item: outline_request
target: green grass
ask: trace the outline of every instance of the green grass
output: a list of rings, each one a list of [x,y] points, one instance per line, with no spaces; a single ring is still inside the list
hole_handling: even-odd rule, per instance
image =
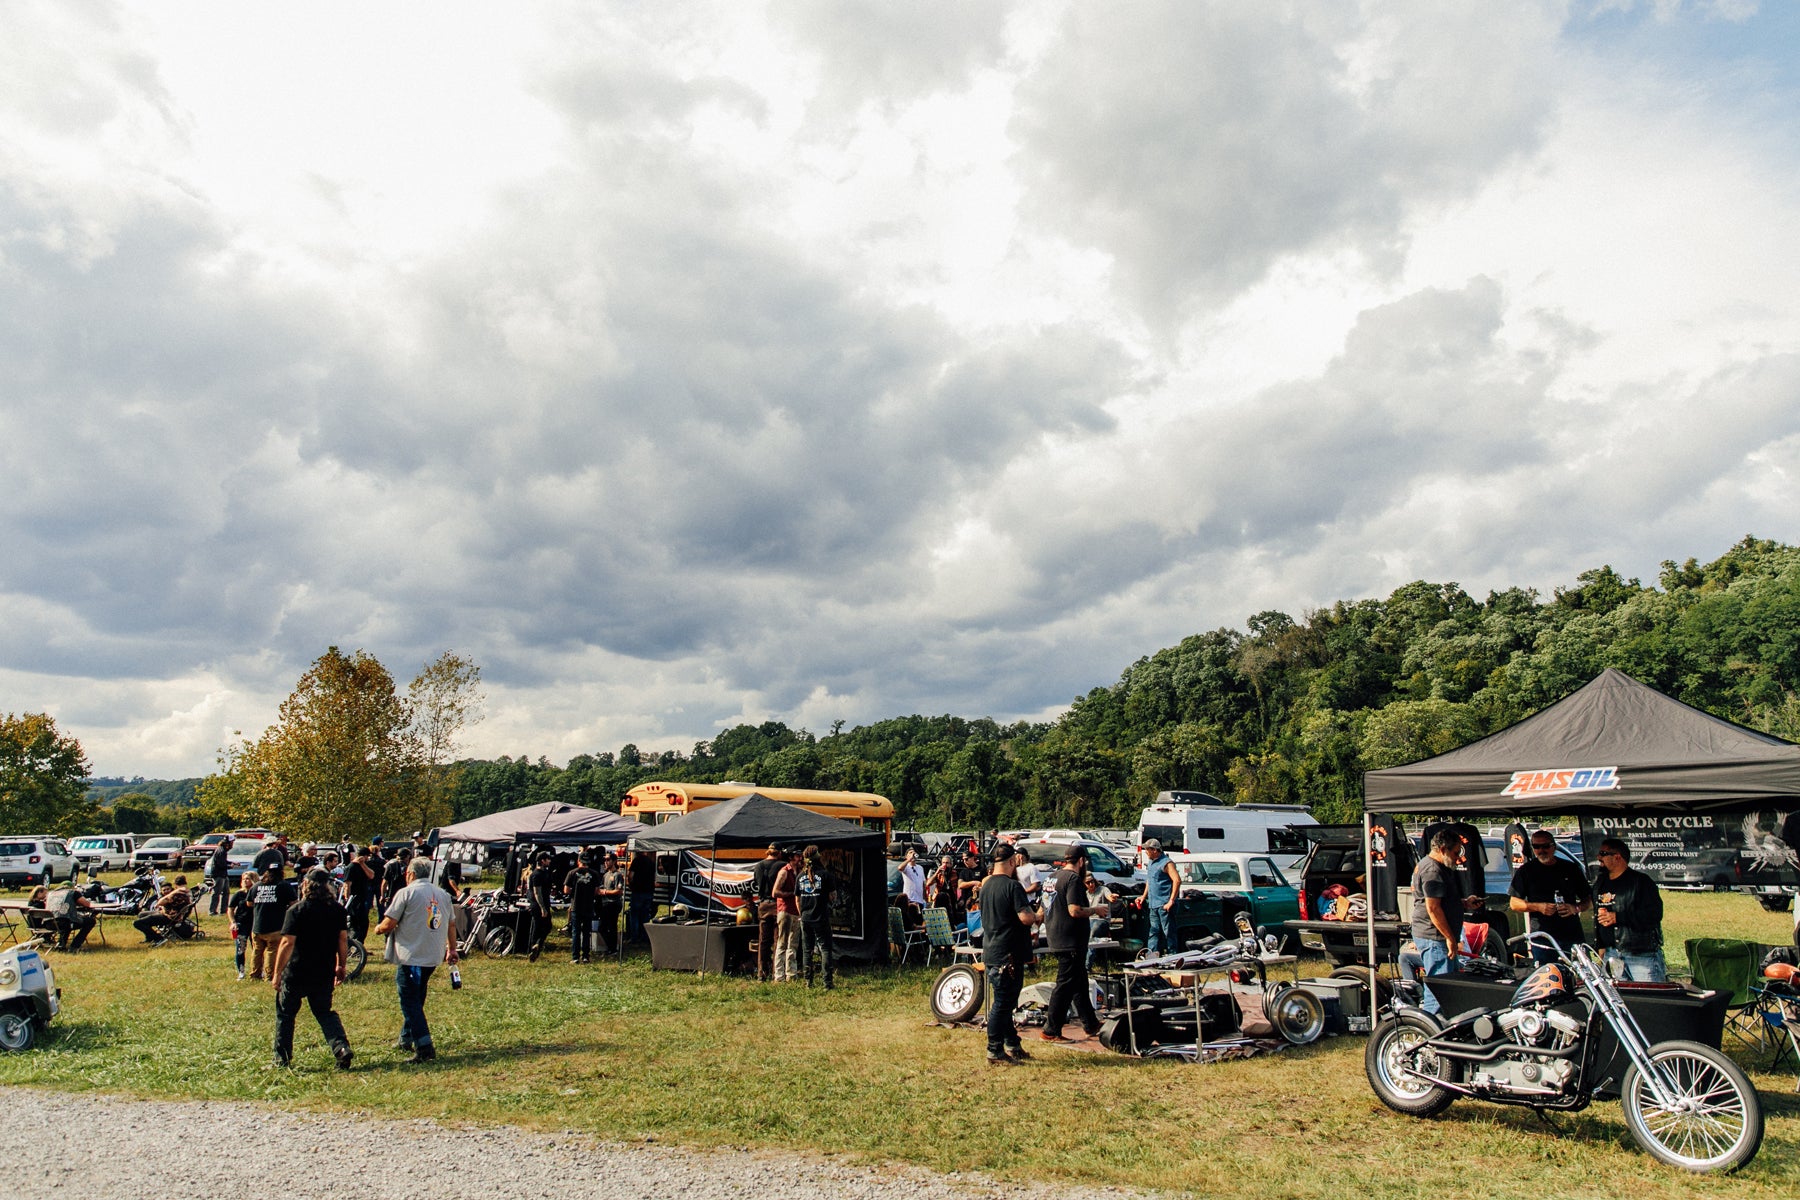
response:
[[[0,1083],[156,1097],[262,1101],[291,1107],[581,1132],[602,1139],[802,1149],[1019,1178],[1255,1197],[1412,1197],[1422,1191],[1442,1200],[1579,1196],[1789,1198],[1800,1188],[1800,1108],[1792,1074],[1756,1076],[1770,1120],[1761,1156],[1739,1176],[1691,1178],[1663,1167],[1634,1148],[1612,1102],[1543,1126],[1529,1112],[1464,1101],[1436,1121],[1407,1120],[1377,1105],[1362,1075],[1362,1039],[1335,1039],[1268,1058],[1206,1066],[1046,1049],[1027,1068],[987,1068],[980,1033],[932,1026],[925,992],[936,968],[853,972],[836,992],[651,971],[643,959],[579,968],[562,961],[475,960],[459,993],[434,980],[429,1010],[443,1057],[429,1068],[409,1068],[391,1045],[399,1028],[390,972],[374,961],[364,979],[339,990],[338,1004],[358,1053],[357,1070],[336,1073],[307,1013],[300,1017],[295,1071],[268,1071],[273,996],[266,984],[236,982],[221,918],[207,919],[218,935],[203,942],[147,950],[127,922],[108,922],[111,945],[88,955],[53,957],[66,1004],[49,1039],[26,1054],[0,1055]],[[1705,934],[1785,941],[1791,921],[1742,896],[1669,895],[1668,936],[1677,958],[1681,938]]]

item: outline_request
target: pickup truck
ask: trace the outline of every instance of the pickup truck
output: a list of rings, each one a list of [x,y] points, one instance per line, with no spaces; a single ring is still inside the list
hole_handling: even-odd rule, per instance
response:
[[[1196,852],[1168,854],[1181,879],[1180,890],[1182,900],[1224,893],[1248,898],[1252,925],[1275,929],[1300,916],[1299,890],[1290,883],[1270,856],[1239,852]]]

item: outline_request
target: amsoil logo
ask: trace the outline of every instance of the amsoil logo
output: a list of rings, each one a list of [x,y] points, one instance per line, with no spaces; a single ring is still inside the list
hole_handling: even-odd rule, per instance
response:
[[[1620,786],[1616,767],[1600,767],[1519,771],[1513,773],[1509,784],[1500,794],[1511,797],[1534,797],[1616,789]]]

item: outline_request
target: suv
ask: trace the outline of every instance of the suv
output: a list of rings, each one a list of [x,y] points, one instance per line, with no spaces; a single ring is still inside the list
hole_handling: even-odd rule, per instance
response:
[[[221,832],[214,832],[203,836],[196,841],[185,846],[182,853],[182,867],[201,867],[209,860],[219,844],[232,835]]]
[[[177,870],[181,868],[183,860],[184,839],[174,836],[155,836],[141,843],[133,855],[133,866],[148,864],[156,867]]]
[[[59,838],[36,835],[25,835],[0,839],[0,884],[12,886],[50,884],[59,879],[73,880],[77,870],[76,862],[65,842]]]

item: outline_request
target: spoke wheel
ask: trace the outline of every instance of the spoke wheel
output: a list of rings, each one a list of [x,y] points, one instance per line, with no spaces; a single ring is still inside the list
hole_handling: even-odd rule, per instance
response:
[[[351,937],[349,945],[346,968],[346,980],[355,979],[360,975],[366,966],[367,958],[367,952],[363,943]]]
[[[1455,1098],[1455,1093],[1410,1075],[1407,1069],[1415,1067],[1426,1073],[1455,1081],[1455,1063],[1421,1047],[1436,1031],[1431,1024],[1415,1016],[1409,1015],[1381,1022],[1371,1035],[1365,1049],[1365,1072],[1372,1089],[1385,1105],[1404,1114],[1422,1117],[1435,1115],[1448,1107]]]
[[[497,926],[486,931],[479,942],[483,953],[490,957],[497,958],[508,956],[512,953],[516,941],[515,930],[506,926]]]
[[[1639,1146],[1663,1162],[1692,1172],[1731,1171],[1751,1160],[1759,1150],[1763,1134],[1763,1116],[1755,1089],[1742,1071],[1719,1051],[1693,1042],[1667,1042],[1651,1048],[1651,1060],[1665,1079],[1674,1102],[1666,1105],[1660,1100],[1650,1078],[1633,1064],[1624,1078],[1622,1100],[1626,1125]]]

